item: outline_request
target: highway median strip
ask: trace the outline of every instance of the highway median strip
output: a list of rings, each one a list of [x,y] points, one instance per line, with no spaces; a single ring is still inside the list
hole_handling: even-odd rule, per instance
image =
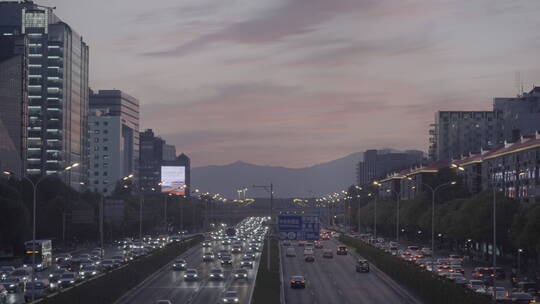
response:
[[[280,265],[279,242],[277,239],[271,239],[270,244],[270,250],[269,249],[266,241],[261,255],[253,294],[252,303],[257,304],[271,304],[280,303],[281,299],[280,293],[281,285]],[[267,256],[270,252],[271,256],[270,270],[267,269]]]

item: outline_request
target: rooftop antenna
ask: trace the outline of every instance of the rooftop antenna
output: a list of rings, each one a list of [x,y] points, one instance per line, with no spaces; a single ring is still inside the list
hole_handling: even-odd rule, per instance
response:
[[[515,72],[515,88],[517,92],[517,95],[518,97],[522,95],[523,91],[523,86],[521,78],[521,73],[519,70]]]

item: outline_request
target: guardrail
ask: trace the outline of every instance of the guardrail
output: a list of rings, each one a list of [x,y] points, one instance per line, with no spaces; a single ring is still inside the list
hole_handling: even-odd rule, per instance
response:
[[[376,266],[394,280],[414,293],[426,303],[451,304],[461,303],[474,304],[489,304],[492,300],[487,296],[478,294],[473,291],[459,286],[449,280],[431,272],[420,268],[416,265],[410,262],[405,261],[382,250],[369,245],[360,240],[342,235],[339,240],[348,246],[354,247],[359,254]]]
[[[203,237],[199,235],[187,240],[181,242],[173,243],[146,256],[142,257],[114,270],[104,273],[93,278],[82,282],[72,287],[60,290],[36,302],[45,304],[76,304],[113,303],[125,293],[129,291],[143,281],[158,269],[162,267],[189,248],[202,241]]]

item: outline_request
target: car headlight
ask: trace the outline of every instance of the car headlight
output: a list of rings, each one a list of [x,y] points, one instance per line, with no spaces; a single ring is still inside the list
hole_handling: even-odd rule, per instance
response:
[[[59,280],[56,282],[59,284],[61,284],[61,281]]]
[[[74,280],[70,280],[70,283],[75,283],[75,281]]]
[[[15,284],[10,284],[9,287],[11,288],[15,287]]]
[[[235,277],[238,277],[240,275],[236,274],[235,273]]]
[[[94,271],[93,270],[92,275],[96,275],[97,273],[98,272]]]
[[[184,278],[187,278],[187,275],[184,275]]]
[[[196,275],[195,273],[194,277],[198,277],[197,273]]]
[[[78,273],[82,276],[84,275],[84,272],[80,271],[82,272]]]
[[[235,297],[234,302],[238,302],[238,299],[236,298]]]
[[[175,264],[173,264],[173,267],[177,267],[177,265]]]
[[[41,262],[40,264],[37,265],[38,268],[41,268],[42,266]]]
[[[53,276],[53,274],[49,274],[49,278],[52,278]]]

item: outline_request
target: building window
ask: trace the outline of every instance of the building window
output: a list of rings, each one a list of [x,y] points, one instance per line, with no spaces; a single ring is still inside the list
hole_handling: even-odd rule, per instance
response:
[[[108,142],[108,138],[103,138],[103,142]]]
[[[99,126],[99,122],[97,121],[95,122],[94,123],[95,126]]]
[[[108,146],[104,146],[103,149],[103,151],[108,151]]]
[[[106,171],[104,171],[103,174],[103,176],[108,176],[108,172]]]
[[[108,126],[108,122],[104,121],[106,122],[103,122],[104,127],[105,126]]]
[[[99,143],[99,138],[95,138],[95,142],[98,143]]]

